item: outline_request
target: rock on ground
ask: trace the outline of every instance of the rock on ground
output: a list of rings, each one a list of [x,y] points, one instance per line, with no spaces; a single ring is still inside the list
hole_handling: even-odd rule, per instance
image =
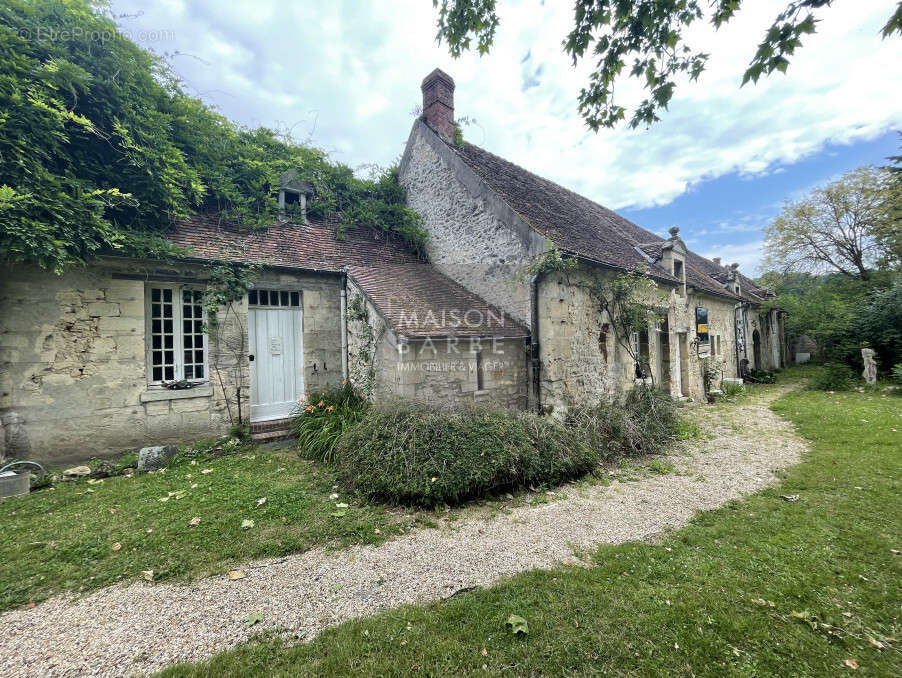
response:
[[[421,529],[378,546],[360,546],[332,552],[317,549],[278,560],[256,562],[242,568],[248,576],[231,581],[226,574],[186,585],[137,583],[106,588],[83,597],[59,596],[31,609],[15,609],[0,616],[0,676],[114,676],[149,673],[175,662],[202,659],[247,640],[251,633],[275,628],[289,637],[311,638],[326,627],[403,604],[441,599],[464,587],[483,586],[525,570],[579,562],[573,550],[588,550],[598,545],[643,539],[685,524],[697,511],[710,509],[776,482],[775,471],[797,462],[805,448],[790,426],[767,408],[778,391],[771,389],[766,397],[756,396],[731,408],[695,408],[691,415],[706,425],[714,438],[694,441],[669,458],[678,473],[603,486],[583,483],[566,487],[567,498],[536,507],[522,507],[495,517],[471,516],[440,529]],[[250,630],[244,621],[257,612],[264,620]]]

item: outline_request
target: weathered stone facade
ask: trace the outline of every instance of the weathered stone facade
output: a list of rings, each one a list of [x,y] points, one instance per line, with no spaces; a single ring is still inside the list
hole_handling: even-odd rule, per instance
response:
[[[397,396],[437,403],[457,404],[469,401],[521,409],[527,406],[528,368],[525,340],[450,336],[409,340],[393,330],[360,288],[348,279],[348,349],[349,371],[352,381],[373,397]]]
[[[205,268],[190,264],[165,264],[108,259],[83,269],[69,271],[60,276],[32,267],[17,266],[3,268],[0,290],[0,415],[17,414],[28,443],[13,452],[50,463],[107,455],[150,444],[177,443],[225,433],[238,416],[237,390],[240,384],[242,417],[247,420],[249,409],[249,369],[247,353],[247,297],[218,313],[220,322],[208,348],[208,378],[190,390],[170,390],[148,385],[145,304],[145,283],[151,281],[176,282],[204,287]],[[267,271],[261,274],[258,285],[300,291],[304,307],[305,385],[316,389],[341,380],[340,301],[340,276]]]
[[[487,301],[505,310],[520,321],[529,322],[531,314],[529,288],[526,282],[529,264],[549,248],[546,239],[534,231],[500,198],[495,194],[420,120],[414,124],[400,167],[401,181],[408,193],[408,204],[422,215],[428,229],[427,253],[433,266]]]

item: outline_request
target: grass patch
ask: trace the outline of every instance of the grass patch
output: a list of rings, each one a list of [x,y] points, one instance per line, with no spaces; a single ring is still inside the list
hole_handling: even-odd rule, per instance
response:
[[[902,675],[900,589],[902,566],[902,523],[899,519],[902,467],[902,412],[898,399],[871,393],[796,391],[780,398],[773,408],[796,423],[813,448],[803,463],[787,471],[781,485],[697,517],[689,526],[665,536],[659,544],[633,543],[599,548],[593,568],[566,568],[525,573],[499,585],[426,606],[411,606],[334,627],[307,645],[290,646],[278,641],[244,645],[202,663],[169,668],[164,676],[264,676],[439,675],[824,676],[850,672],[846,660],[854,660],[862,675],[893,676]],[[513,635],[504,624],[512,614],[528,620],[529,634]],[[780,498],[797,495],[797,502]]]
[[[153,570],[154,580],[197,577],[220,572],[251,559],[281,556],[324,544],[375,543],[397,532],[404,527],[381,509],[353,504],[348,498],[330,499],[337,479],[332,471],[287,453],[258,451],[214,458],[183,459],[161,472],[89,481],[64,482],[26,496],[0,500],[0,524],[5,532],[0,542],[0,610],[13,607],[63,591],[86,591]],[[336,510],[336,502],[351,503],[347,509]],[[253,520],[253,528],[242,528],[242,520]],[[198,526],[189,525],[194,517],[201,518]]]

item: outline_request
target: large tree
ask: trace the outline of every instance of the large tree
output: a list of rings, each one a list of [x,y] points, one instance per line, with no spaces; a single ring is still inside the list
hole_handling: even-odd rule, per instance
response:
[[[585,57],[595,58],[595,68],[579,95],[579,111],[590,128],[612,127],[626,118],[626,109],[615,102],[615,85],[627,69],[629,76],[641,80],[648,95],[631,114],[629,126],[649,125],[658,119],[657,112],[666,108],[673,95],[678,76],[685,75],[696,80],[708,64],[709,54],[695,50],[685,42],[684,33],[689,26],[707,19],[716,29],[732,20],[742,5],[740,0],[575,0],[574,29],[565,38],[563,47],[575,64]],[[833,0],[791,0],[766,33],[742,78],[743,85],[775,71],[786,72],[790,58],[802,44],[802,36],[816,32],[817,13],[831,6]],[[486,54],[493,44],[499,21],[495,0],[432,0],[438,11],[438,40],[447,42],[451,55],[457,57],[475,43],[480,54]],[[883,38],[902,31],[902,3],[900,1],[882,30]]]
[[[895,258],[895,254],[888,246],[885,234],[900,228],[897,218],[900,201],[900,192],[897,184],[887,170],[867,166],[849,172],[837,181],[816,189],[799,201],[786,203],[779,217],[766,228],[765,245],[768,265],[785,272],[837,272],[846,276],[868,281],[873,268]]]

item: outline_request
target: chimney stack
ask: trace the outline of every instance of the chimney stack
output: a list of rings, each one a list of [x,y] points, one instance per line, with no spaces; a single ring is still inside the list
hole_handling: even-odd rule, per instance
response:
[[[715,265],[720,266],[721,266],[721,258],[719,257],[714,257],[712,260]]]
[[[453,79],[447,74],[437,68],[423,79],[421,86],[423,97],[423,119],[436,131],[449,139],[454,139],[454,99],[453,95],[455,86]]]

